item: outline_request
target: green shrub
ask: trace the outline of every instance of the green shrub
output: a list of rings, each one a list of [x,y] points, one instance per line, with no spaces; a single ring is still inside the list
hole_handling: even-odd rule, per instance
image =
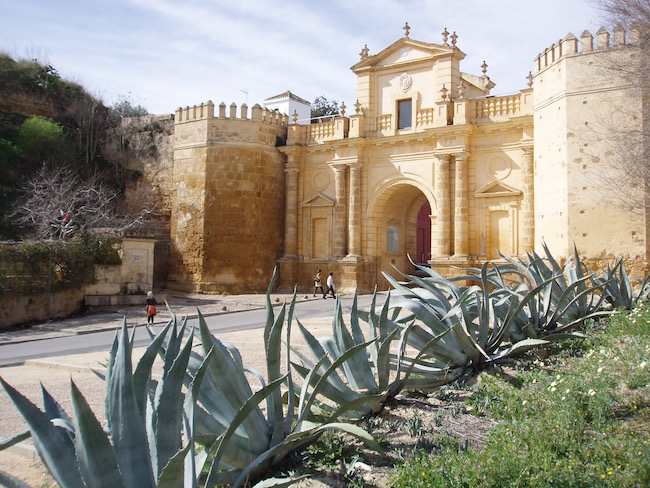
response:
[[[50,285],[52,291],[70,289],[93,283],[95,278],[94,271],[95,264],[114,265],[121,264],[119,239],[114,237],[102,237],[93,242],[87,238],[77,237],[66,243],[49,243],[38,241],[28,241],[16,243],[0,243],[0,296],[22,294],[26,295],[46,292],[48,288],[48,271],[51,257],[51,280]]]

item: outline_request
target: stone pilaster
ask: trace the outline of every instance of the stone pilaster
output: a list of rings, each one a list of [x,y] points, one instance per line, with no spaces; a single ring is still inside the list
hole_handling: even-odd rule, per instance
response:
[[[432,237],[432,258],[448,258],[450,254],[451,241],[450,232],[451,227],[450,222],[451,215],[450,202],[449,155],[440,155],[435,158],[434,172],[434,191],[437,205],[435,233]],[[436,243],[434,248],[433,242]]]
[[[335,192],[336,200],[334,210],[334,228],[333,251],[334,256],[338,257],[342,257],[346,255],[347,214],[346,195],[346,172],[347,166],[344,164],[334,165],[335,173]]]
[[[454,245],[454,257],[468,257],[469,220],[467,180],[468,169],[467,154],[458,154],[454,155],[455,161],[455,184]]]
[[[295,256],[297,253],[297,234],[298,212],[298,181],[299,169],[294,163],[288,163],[286,170],[286,185],[287,189],[286,193],[287,197],[285,215],[285,256]]]
[[[534,167],[533,144],[521,147],[524,154],[522,177],[522,183],[523,197],[521,213],[521,225],[522,233],[520,253],[528,252],[534,249],[534,231],[535,227],[534,216]]]
[[[349,193],[348,235],[349,249],[349,256],[360,256],[361,252],[361,180],[360,176],[361,170],[361,163],[354,163],[349,165],[350,170]]]

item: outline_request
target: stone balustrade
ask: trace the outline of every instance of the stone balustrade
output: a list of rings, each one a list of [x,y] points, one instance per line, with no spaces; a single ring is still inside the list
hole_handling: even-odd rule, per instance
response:
[[[470,101],[470,103],[475,105],[476,121],[481,121],[487,119],[495,121],[501,119],[521,115],[521,94],[516,94],[497,97],[488,97]]]
[[[434,117],[436,112],[434,108],[426,108],[417,110],[416,115],[416,127],[427,128],[434,127]]]
[[[336,117],[334,120],[307,125],[295,124],[289,126],[287,137],[287,145],[300,145],[317,144],[322,142],[347,138],[349,134],[350,123],[350,119],[346,117]]]
[[[446,104],[450,107],[443,112],[438,111],[440,107],[428,107],[417,109],[415,119],[415,132],[418,132],[448,125],[499,123],[515,117],[532,115],[532,87],[516,94],[501,96],[494,96],[475,99],[458,98]],[[350,117],[338,116],[334,120],[308,125],[293,124],[288,127],[287,140],[287,145],[306,145],[317,144],[328,141],[344,139],[350,137],[387,137],[396,135],[393,114],[380,114],[375,117],[375,128],[364,134],[360,129],[363,116],[359,115]]]

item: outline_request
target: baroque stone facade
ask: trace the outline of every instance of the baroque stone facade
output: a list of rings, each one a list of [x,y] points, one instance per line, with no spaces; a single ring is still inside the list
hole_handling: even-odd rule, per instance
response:
[[[624,257],[639,275],[647,270],[647,215],[610,206],[603,197],[603,169],[614,160],[601,114],[622,108],[640,116],[616,122],[638,128],[642,123],[640,97],[631,91],[623,79],[598,67],[603,56],[628,56],[635,50],[634,37],[616,29],[612,43],[606,30],[598,31],[596,47],[588,31],[579,39],[570,34],[537,57],[526,88],[515,94],[494,97],[485,62],[479,75],[461,71],[464,54],[445,28],[441,44],[413,40],[406,25],[404,36],[375,55],[362,48],[359,61],[351,68],[357,77],[357,99],[351,116],[344,104],[334,120],[308,125],[294,123],[296,118],[253,107],[250,119],[244,104],[239,117],[233,104],[227,117],[224,103],[216,116],[212,103],[177,110],[175,117],[173,187],[171,222],[170,287],[207,291],[264,291],[274,265],[279,262],[282,288],[310,289],[315,270],[334,271],[340,289],[370,291],[377,283],[382,290],[388,286],[381,272],[413,271],[407,258],[453,274],[456,266],[477,265],[502,254],[521,255],[546,243],[557,257],[571,256],[574,242],[591,262],[603,263],[614,254]]]

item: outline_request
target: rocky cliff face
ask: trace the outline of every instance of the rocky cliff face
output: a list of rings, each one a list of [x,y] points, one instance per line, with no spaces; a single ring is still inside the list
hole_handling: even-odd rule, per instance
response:
[[[43,94],[33,93],[26,91],[17,91],[9,89],[3,85],[0,85],[0,131],[18,129],[23,122],[28,118],[34,115],[38,115],[53,119],[57,117],[58,112],[54,105],[54,103]]]

